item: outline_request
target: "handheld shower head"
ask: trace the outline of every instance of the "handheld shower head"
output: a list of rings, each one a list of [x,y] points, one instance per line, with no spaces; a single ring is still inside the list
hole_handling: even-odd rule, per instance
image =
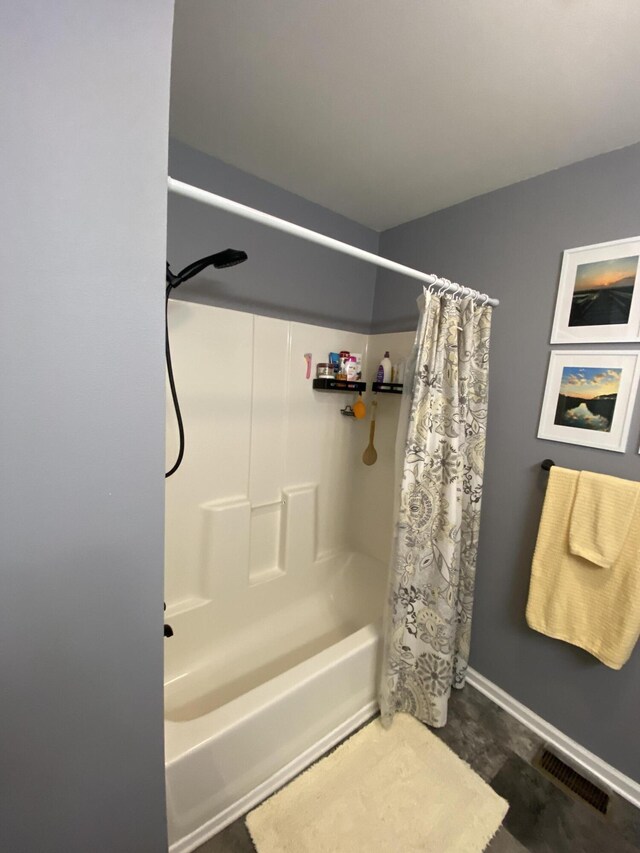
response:
[[[248,257],[245,251],[228,248],[210,257],[215,268],[226,268],[234,266],[247,260]]]
[[[231,267],[241,263],[247,260],[247,254],[243,251],[229,248],[212,255],[205,257],[191,263],[176,275],[172,273],[167,262],[167,268],[166,279],[167,285],[171,288],[177,287],[209,266],[213,266],[217,269],[221,269]]]
[[[169,382],[179,433],[179,448],[176,462],[165,475],[167,479],[178,470],[183,459],[185,444],[184,428],[173,373],[169,338],[168,321],[168,304],[171,291],[209,266],[213,266],[218,269],[232,267],[247,260],[247,254],[243,251],[229,248],[220,252],[200,259],[190,264],[176,275],[171,271],[168,261],[166,265],[165,316],[165,347],[167,371]],[[165,636],[171,636],[172,630],[169,626],[165,625]]]

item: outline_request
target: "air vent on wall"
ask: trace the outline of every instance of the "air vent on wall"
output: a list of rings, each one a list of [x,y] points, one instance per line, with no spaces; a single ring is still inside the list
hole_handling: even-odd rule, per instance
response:
[[[603,814],[607,813],[609,798],[608,794],[576,771],[547,749],[543,749],[534,762],[535,766],[542,770],[562,787],[579,797],[588,804]]]

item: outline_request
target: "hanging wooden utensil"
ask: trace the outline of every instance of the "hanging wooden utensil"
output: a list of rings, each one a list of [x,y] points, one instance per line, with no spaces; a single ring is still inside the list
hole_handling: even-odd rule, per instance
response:
[[[363,463],[369,466],[375,464],[377,457],[377,452],[374,446],[375,423],[377,400],[374,399],[371,405],[371,418],[369,443],[363,454],[362,459]]]

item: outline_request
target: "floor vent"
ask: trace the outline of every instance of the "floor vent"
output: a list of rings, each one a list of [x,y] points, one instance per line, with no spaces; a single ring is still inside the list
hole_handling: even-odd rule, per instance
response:
[[[543,749],[534,762],[535,766],[542,770],[555,781],[560,783],[562,787],[576,795],[588,804],[603,814],[607,813],[609,798],[608,794],[573,769],[550,751]]]

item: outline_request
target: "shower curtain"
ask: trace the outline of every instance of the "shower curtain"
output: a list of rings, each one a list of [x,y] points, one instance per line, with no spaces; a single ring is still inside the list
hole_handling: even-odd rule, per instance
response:
[[[471,297],[459,300],[425,291],[420,320],[405,382],[412,392],[404,396],[398,434],[398,449],[402,450],[396,508],[396,519],[384,629],[384,649],[379,697],[383,724],[389,725],[396,711],[406,711],[434,728],[445,725],[451,687],[463,687],[468,661],[482,490],[488,391],[488,370],[491,306],[480,307]]]

